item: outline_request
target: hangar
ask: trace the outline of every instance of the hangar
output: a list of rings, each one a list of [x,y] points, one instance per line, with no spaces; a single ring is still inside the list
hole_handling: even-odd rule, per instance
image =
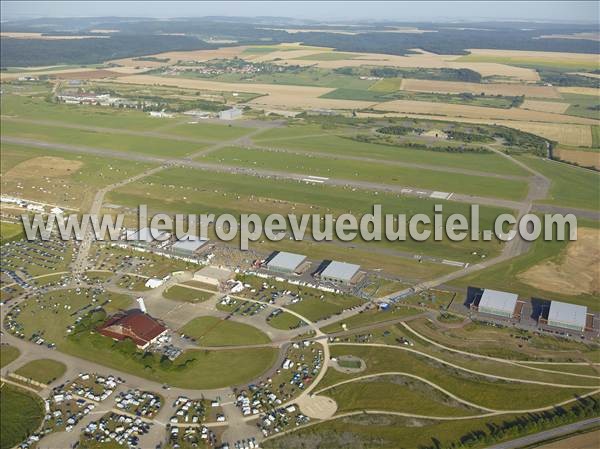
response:
[[[478,304],[478,310],[479,312],[506,318],[513,318],[516,314],[518,294],[493,290],[489,289],[485,289]]]
[[[200,249],[201,249],[210,241],[207,239],[203,239],[199,237],[195,236],[187,235],[172,245],[171,249],[173,252],[175,254],[182,257],[194,257]]]
[[[146,227],[136,231],[128,230],[126,233],[126,240],[130,242],[131,244],[146,247],[150,246],[154,241],[161,241],[165,240],[168,236],[168,232],[152,228]]]
[[[221,283],[225,283],[229,280],[234,278],[234,273],[230,270],[218,267],[212,266],[208,266],[199,270],[194,273],[193,280],[218,287]]]
[[[324,280],[339,283],[352,283],[356,281],[359,276],[360,265],[353,264],[335,261],[331,261],[320,274],[320,277]]]
[[[547,324],[550,326],[564,328],[582,332],[586,329],[587,315],[587,307],[558,301],[552,301],[550,307],[548,315]]]
[[[269,270],[282,273],[298,273],[302,271],[303,265],[307,259],[305,255],[296,254],[282,251],[273,253],[266,263],[266,266]]]

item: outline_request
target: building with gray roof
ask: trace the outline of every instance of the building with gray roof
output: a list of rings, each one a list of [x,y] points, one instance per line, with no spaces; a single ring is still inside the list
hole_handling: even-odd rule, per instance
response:
[[[194,257],[197,252],[210,241],[196,236],[192,236],[188,235],[174,243],[171,248],[174,254],[184,257]]]
[[[359,273],[360,265],[353,264],[335,261],[331,261],[321,273],[320,276],[323,280],[340,283],[352,283]]]
[[[550,326],[574,330],[581,332],[585,330],[587,318],[587,307],[558,301],[551,301],[547,323]]]
[[[479,312],[506,318],[511,318],[515,315],[515,311],[517,304],[518,295],[513,293],[493,290],[489,289],[485,289],[478,304],[478,310]]]
[[[295,273],[300,271],[301,267],[306,260],[306,256],[298,254],[286,252],[281,251],[277,253],[268,260],[266,264],[267,268],[272,271],[284,273]]]

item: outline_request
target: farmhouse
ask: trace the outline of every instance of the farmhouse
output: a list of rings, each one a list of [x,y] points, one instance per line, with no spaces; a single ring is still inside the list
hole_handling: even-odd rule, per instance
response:
[[[539,320],[540,324],[546,324],[549,326],[583,332],[587,327],[592,328],[591,322],[593,317],[590,314],[590,323],[588,326],[588,318],[587,307],[558,301],[551,301],[547,318],[540,316]]]
[[[213,266],[208,266],[194,273],[193,280],[207,284],[217,286],[233,278],[233,272],[229,270]]]
[[[335,261],[331,261],[320,274],[320,278],[324,280],[337,283],[352,284],[356,282],[360,276],[360,267],[359,265]]]
[[[116,314],[111,317],[101,326],[97,329],[100,334],[121,341],[128,338],[132,340],[138,348],[144,349],[156,341],[167,332],[167,328],[160,323],[155,319],[138,309],[134,309],[129,311]]]
[[[236,108],[232,108],[227,110],[219,112],[218,115],[219,119],[224,120],[233,120],[241,117],[243,113],[244,112],[240,109]]]
[[[518,303],[518,295],[513,293],[498,291],[489,289],[485,289],[479,299],[474,301],[472,307],[479,312],[502,318],[519,318],[522,305],[522,303]]]
[[[171,249],[174,254],[183,257],[193,257],[208,243],[209,239],[203,239],[199,237],[187,235],[172,245]]]
[[[293,273],[300,274],[305,267],[306,256],[282,251],[283,252],[274,252],[267,260],[266,265],[267,269],[275,272],[292,274]]]

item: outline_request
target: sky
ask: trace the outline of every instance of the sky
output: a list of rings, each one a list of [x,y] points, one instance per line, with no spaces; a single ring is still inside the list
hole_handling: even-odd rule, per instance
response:
[[[353,2],[345,1],[303,2],[285,1],[269,2],[237,1],[206,2],[184,1],[146,1],[142,2],[124,1],[103,2],[99,1],[18,1],[2,0],[1,7],[2,21],[40,17],[87,17],[106,16],[168,18],[177,17],[228,16],[242,16],[246,17],[265,16],[290,17],[304,19],[345,21],[350,20],[442,21],[513,20],[536,21],[547,21],[571,23],[588,22],[599,23],[599,1],[518,1],[506,2],[492,1],[488,2],[480,1],[429,1],[413,2],[359,1]]]

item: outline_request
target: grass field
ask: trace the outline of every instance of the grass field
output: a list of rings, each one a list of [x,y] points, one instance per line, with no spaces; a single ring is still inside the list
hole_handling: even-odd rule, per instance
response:
[[[22,225],[18,223],[14,223],[10,222],[0,221],[0,245],[14,240],[20,239],[23,235],[23,229]]]
[[[44,384],[48,384],[54,381],[63,375],[66,371],[66,367],[63,363],[50,359],[39,359],[27,363],[15,371],[15,373],[22,376]]]
[[[379,80],[374,84],[370,88],[371,91],[387,93],[394,92],[401,89],[403,80],[403,78],[386,78]]]
[[[490,54],[478,54],[476,49],[473,54],[462,56],[455,60],[459,62],[476,62],[495,63],[525,67],[565,68],[573,71],[582,70],[594,70],[598,68],[598,63],[591,58],[585,58],[577,59],[568,57],[569,53],[533,52],[537,55],[528,54],[524,51],[520,56],[516,51],[512,55],[507,52],[504,56],[501,50],[497,51],[497,54],[493,54],[494,50],[478,50],[481,52],[487,52]]]
[[[405,186],[450,192],[473,194],[484,196],[511,199],[520,199],[527,193],[527,183],[523,181],[507,180],[473,176],[469,177],[469,183],[465,183],[462,177],[449,175],[445,176],[436,171],[414,168],[393,166],[388,164],[351,160],[338,159],[334,160],[318,156],[300,157],[296,154],[285,152],[277,152],[239,148],[224,148],[201,158],[199,160],[238,166],[262,168],[325,177],[330,177],[358,182],[367,181],[386,184]]]
[[[338,405],[337,413],[365,410],[383,410],[408,413],[429,416],[468,416],[478,413],[477,409],[469,408],[445,395],[427,384],[410,378],[399,376],[385,376],[355,382],[339,386],[321,393],[334,399]]]
[[[183,123],[168,127],[160,131],[161,133],[194,138],[218,141],[223,140],[228,140],[241,137],[253,131],[253,128],[230,125],[222,125],[210,123],[204,123],[202,120],[197,123]]]
[[[465,287],[470,286],[479,286],[487,288],[494,288],[500,290],[506,290],[508,280],[510,280],[510,291],[527,298],[532,297],[554,299],[587,306],[592,311],[600,310],[597,298],[594,294],[568,295],[554,291],[549,291],[534,287],[520,280],[518,276],[532,267],[544,262],[560,262],[563,252],[567,246],[567,242],[537,240],[526,254],[505,262],[500,263],[492,267],[451,282],[450,285]]]
[[[91,155],[84,156],[72,153],[34,148],[10,144],[3,144],[0,156],[2,176],[1,184],[3,194],[78,208],[85,208],[92,200],[98,189],[141,172],[153,166],[150,164],[131,161],[125,164],[121,160]]]
[[[80,145],[112,150],[122,152],[135,152],[148,155],[174,157],[184,156],[206,148],[206,144],[170,140],[153,137],[145,137],[133,135],[113,134],[105,132],[92,131],[52,126],[37,125],[33,127],[29,124],[14,122],[7,120],[2,120],[2,130],[3,136],[18,137],[54,143],[62,143],[72,145]]]
[[[294,213],[331,213],[335,215],[351,211],[359,215],[372,210],[373,204],[381,204],[384,213],[405,213],[410,216],[416,213],[432,213],[434,201],[384,193],[361,191],[335,187],[307,185],[297,182],[260,178],[250,176],[205,172],[189,169],[169,169],[112,192],[107,197],[107,202],[135,208],[139,204],[147,204],[150,210],[184,213],[197,213],[204,210],[214,214],[228,213],[257,213],[262,216],[272,213],[289,214],[291,207]],[[403,242],[373,242],[373,247],[378,246],[416,252],[420,254],[435,253],[454,260],[477,259],[481,254],[492,254],[500,249],[494,242],[451,242],[447,240],[440,242],[429,241],[424,243],[408,239]],[[485,207],[480,210],[481,226],[491,226],[495,217],[504,210]],[[453,202],[444,205],[444,213],[461,213],[469,215],[469,205]],[[366,257],[381,267],[383,260]],[[277,245],[292,244],[297,242],[282,241]],[[348,249],[342,248],[339,253],[350,253]],[[302,247],[311,242],[300,242]],[[479,256],[473,256],[472,251],[477,251]],[[418,265],[413,259],[409,265]],[[333,248],[328,248],[329,255],[333,252]],[[450,271],[451,267],[440,267]],[[357,250],[361,246],[357,240]]]
[[[177,301],[189,302],[193,303],[202,302],[207,300],[214,296],[214,293],[212,293],[195,289],[183,287],[183,286],[176,285],[171,287],[163,293],[163,297]]]
[[[570,105],[565,114],[589,118],[600,120],[600,101],[597,96],[562,93],[563,99],[567,101]]]
[[[67,337],[66,326],[74,324],[77,314],[73,315],[73,311],[86,310],[93,304],[103,304],[103,308],[110,314],[117,310],[128,307],[132,299],[124,295],[104,294],[93,301],[87,290],[78,295],[75,291],[61,291],[46,294],[39,304],[33,298],[21,304],[22,311],[16,319],[23,327],[23,331],[27,338],[36,333],[43,336],[47,342],[54,342],[60,351],[116,369],[156,381],[184,388],[207,389],[239,384],[259,376],[273,364],[277,356],[277,350],[272,348],[237,349],[213,351],[203,350],[187,350],[172,363],[162,362],[157,354],[146,357],[136,351],[132,343],[125,342],[119,343],[98,334],[85,331]],[[40,304],[45,304],[44,309],[40,308]]]
[[[520,157],[521,160],[551,180],[550,197],[544,203],[554,204],[563,206],[597,210],[600,203],[600,192],[597,187],[600,180],[600,174],[587,170],[571,166],[567,164],[540,159],[532,157]]]
[[[194,339],[199,346],[228,346],[251,345],[265,344],[270,342],[270,338],[265,333],[250,325],[229,320],[224,320],[210,316],[196,317],[182,327],[179,332]]]
[[[281,313],[268,321],[267,323],[271,326],[276,329],[283,330],[295,329],[302,321],[297,317],[289,313],[285,312]]]
[[[264,133],[254,139],[259,145],[275,148],[303,150],[309,152],[327,153],[341,157],[345,155],[364,157],[386,161],[394,161],[433,165],[441,167],[471,169],[486,172],[519,176],[527,174],[520,168],[506,159],[493,153],[452,153],[414,149],[404,146],[397,146],[366,143],[334,135],[311,137],[312,129],[307,129],[305,138],[295,138],[302,136],[302,128],[282,128],[274,135],[275,130]],[[289,134],[290,139],[284,139]]]
[[[331,349],[332,357],[351,355],[364,360],[367,366],[366,370],[360,373],[346,374],[333,370],[329,370],[319,385],[323,387],[332,385],[338,382],[363,375],[385,372],[403,372],[423,377],[461,398],[481,406],[502,410],[510,410],[529,409],[548,405],[572,398],[586,390],[559,388],[552,388],[552,395],[548,395],[548,387],[541,385],[512,383],[499,380],[495,381],[485,378],[480,378],[460,371],[445,369],[441,369],[437,363],[409,353],[401,349],[389,348],[334,345]]]
[[[414,308],[404,307],[396,307],[388,311],[380,311],[377,309],[373,309],[355,315],[347,319],[342,320],[321,328],[321,332],[330,333],[340,332],[344,330],[342,324],[346,324],[346,329],[349,331],[371,324],[382,323],[387,321],[394,320],[405,317],[409,317],[422,312],[422,311]]]
[[[2,344],[0,347],[0,367],[4,367],[18,358],[21,352],[15,347],[7,344]]]
[[[0,449],[9,449],[26,439],[29,435],[35,431],[42,422],[44,416],[44,412],[41,399],[28,391],[3,383],[0,387]]]

